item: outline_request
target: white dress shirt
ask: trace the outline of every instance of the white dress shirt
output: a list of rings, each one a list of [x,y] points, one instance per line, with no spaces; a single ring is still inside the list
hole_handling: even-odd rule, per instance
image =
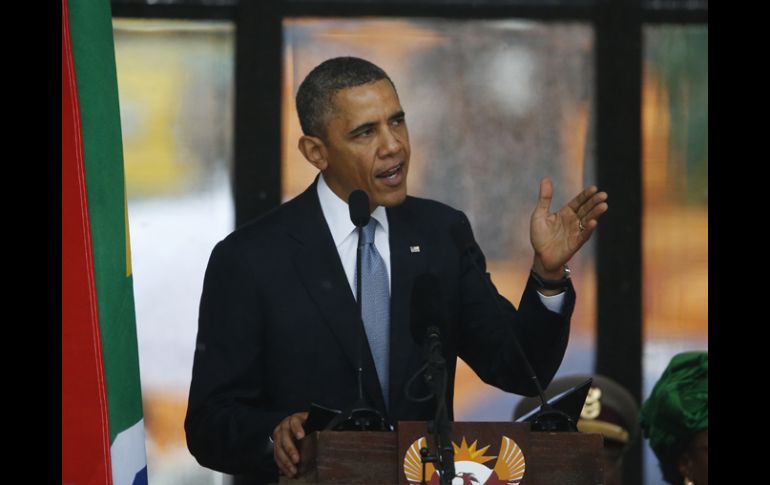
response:
[[[354,298],[356,285],[355,279],[356,259],[358,236],[355,225],[351,222],[347,202],[338,197],[329,187],[321,173],[317,185],[317,191],[322,211],[338,252]],[[389,241],[389,228],[386,209],[379,205],[370,215],[378,222],[375,232],[375,246],[385,263],[388,275],[389,287],[392,280]],[[537,292],[545,307],[552,311],[560,314],[563,304],[564,292],[550,297]]]
[[[356,285],[355,277],[358,236],[355,225],[351,221],[347,202],[338,197],[328,186],[321,174],[317,186],[317,190],[322,211],[332,236],[354,297]],[[375,246],[385,264],[387,271],[389,286],[391,281],[391,268],[387,214],[384,207],[378,206],[371,214],[372,218],[376,219],[378,223],[375,232]]]

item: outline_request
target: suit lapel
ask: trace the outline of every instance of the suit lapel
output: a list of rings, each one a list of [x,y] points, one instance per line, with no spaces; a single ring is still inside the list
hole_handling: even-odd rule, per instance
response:
[[[427,265],[424,237],[417,231],[418,226],[413,219],[413,214],[404,208],[406,203],[388,210],[391,269],[391,316],[390,377],[390,410],[397,413],[404,398],[404,387],[409,377],[408,372],[416,369],[415,361],[420,358],[419,348],[413,341],[410,329],[410,304],[413,282],[418,275],[426,271]]]
[[[373,361],[363,329],[355,300],[346,277],[329,229],[321,209],[315,183],[296,199],[296,217],[291,218],[288,223],[289,234],[301,243],[294,257],[295,267],[302,283],[321,313],[323,321],[327,324],[335,336],[351,365],[351,373],[358,368],[357,362],[362,361],[364,392],[368,395],[372,405],[384,410],[384,401],[375,370]]]

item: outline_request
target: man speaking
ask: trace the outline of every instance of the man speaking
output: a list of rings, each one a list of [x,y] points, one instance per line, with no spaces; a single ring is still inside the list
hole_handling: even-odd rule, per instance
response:
[[[607,209],[607,194],[589,186],[556,213],[549,212],[553,190],[549,178],[541,181],[538,203],[531,217],[530,237],[534,251],[532,270],[518,309],[487,286],[484,257],[477,245],[469,251],[459,250],[450,233],[460,224],[468,224],[464,214],[439,202],[407,196],[410,148],[406,117],[393,83],[382,69],[363,59],[347,57],[327,60],[315,68],[301,84],[295,98],[303,134],[298,149],[321,173],[303,194],[237,230],[215,246],[206,272],[200,306],[199,325],[185,430],[189,449],[202,466],[248,478],[252,484],[277,481],[277,471],[295,477],[300,457],[297,446],[311,402],[341,410],[358,399],[357,369],[361,366],[363,394],[367,402],[392,422],[432,419],[436,407],[430,402],[416,403],[406,398],[406,383],[423,365],[423,350],[410,336],[410,299],[415,280],[425,273],[437,276],[446,321],[442,344],[449,372],[445,400],[451,417],[456,357],[461,357],[486,382],[508,392],[533,396],[537,391],[514,348],[517,337],[544,388],[560,366],[566,347],[575,294],[565,265],[596,229],[598,219]],[[363,294],[363,323],[356,302],[356,258],[359,234],[350,218],[347,202],[351,193],[359,189],[367,192],[371,217],[361,232],[368,265],[361,265],[362,278],[376,291]],[[418,389],[409,392],[421,396],[426,391]]]

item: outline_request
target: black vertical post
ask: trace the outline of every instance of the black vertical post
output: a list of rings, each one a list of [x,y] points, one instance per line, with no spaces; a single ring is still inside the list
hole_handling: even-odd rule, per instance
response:
[[[596,357],[596,372],[608,376],[622,385],[640,402],[642,383],[642,323],[641,206],[642,200],[641,137],[642,22],[640,0],[600,0],[596,10],[597,144],[597,177],[599,187],[609,194],[610,209],[601,221],[597,237],[598,311]],[[625,458],[624,485],[641,485],[643,480],[642,449],[638,439]]]
[[[235,139],[233,185],[236,227],[279,205],[281,201],[281,100],[282,52],[281,2],[240,1],[238,5],[236,17],[235,117]]]

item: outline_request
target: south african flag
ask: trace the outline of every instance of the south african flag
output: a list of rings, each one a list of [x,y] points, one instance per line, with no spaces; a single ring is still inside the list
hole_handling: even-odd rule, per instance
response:
[[[117,84],[110,5],[108,0],[62,0],[62,484],[147,484],[147,473],[134,306]]]

